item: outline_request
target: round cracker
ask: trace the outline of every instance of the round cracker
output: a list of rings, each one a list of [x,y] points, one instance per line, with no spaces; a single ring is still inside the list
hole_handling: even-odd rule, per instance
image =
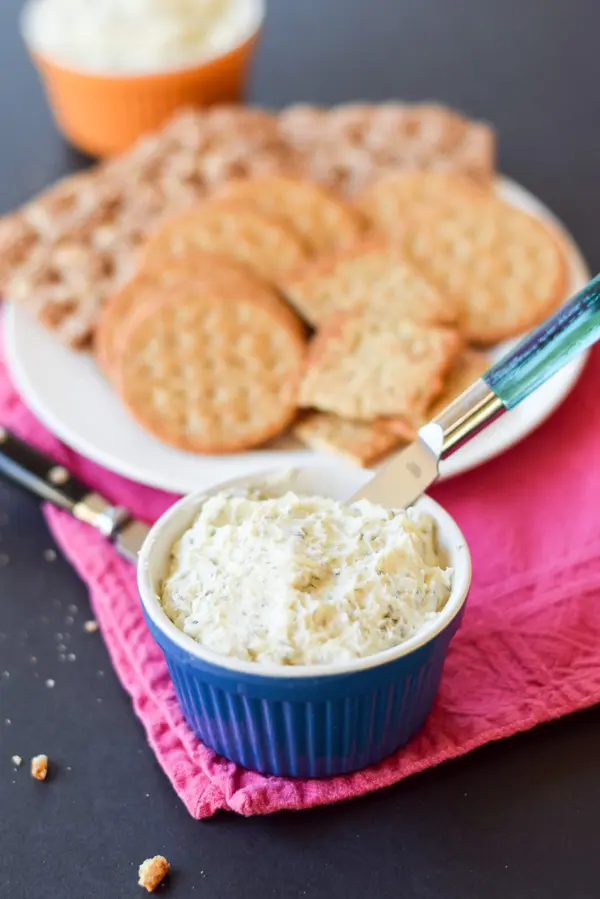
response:
[[[184,260],[190,254],[200,251],[228,255],[240,262],[247,264],[255,273],[269,281],[276,282],[288,271],[308,259],[308,252],[300,238],[287,225],[234,201],[210,200],[166,222],[149,241],[142,262],[142,269],[146,272],[162,270],[165,265]]]
[[[341,309],[356,307],[378,309],[387,314],[393,313],[399,317],[421,322],[452,324],[458,320],[458,304],[455,298],[441,291],[416,268],[401,247],[387,241],[367,240],[357,244],[351,249],[330,254],[307,264],[279,285],[292,305],[307,322],[317,327],[333,313]]]
[[[390,174],[379,179],[363,191],[357,199],[357,206],[371,227],[392,234],[398,230],[402,230],[407,219],[411,219],[422,213],[447,212],[456,208],[461,208],[474,199],[485,197],[490,193],[464,176],[447,172],[427,171],[410,171]]]
[[[316,254],[328,252],[334,249],[351,244],[359,238],[364,229],[364,223],[357,210],[314,182],[281,176],[271,176],[262,178],[234,180],[225,185],[222,196],[242,202],[264,215],[275,217],[299,234],[309,249]]]
[[[290,308],[283,304],[272,288],[255,274],[249,267],[226,256],[195,251],[181,261],[167,262],[163,268],[155,271],[141,271],[110,298],[103,308],[96,336],[95,349],[98,363],[110,381],[128,318],[134,310],[149,303],[168,301],[171,296],[177,296],[179,289],[192,288],[197,291],[210,291],[224,298],[236,298],[251,297],[264,303],[270,303],[279,314],[288,318],[290,327],[295,328],[301,337],[305,333],[301,321]]]
[[[101,369],[108,379],[112,380],[113,370],[116,352],[116,346],[123,329],[124,322],[131,309],[140,302],[157,301],[164,296],[166,285],[158,278],[148,278],[143,275],[138,274],[124,285],[108,299],[102,307],[94,339],[94,354]]]
[[[287,310],[276,310],[273,304],[250,298],[224,299],[219,294],[186,289],[172,296],[169,303],[160,302],[143,306],[130,316],[115,372],[118,391],[133,417],[158,438],[181,449],[202,453],[225,453],[242,451],[261,444],[281,432],[295,417],[297,406],[297,390],[303,362],[304,344],[296,329],[290,326]]]
[[[474,199],[446,214],[434,213],[417,215],[410,223],[402,240],[402,245],[425,274],[441,289],[459,298],[461,303],[460,322],[466,339],[474,344],[490,345],[521,334],[543,321],[564,301],[567,287],[567,269],[564,251],[558,236],[538,220],[494,197]]]

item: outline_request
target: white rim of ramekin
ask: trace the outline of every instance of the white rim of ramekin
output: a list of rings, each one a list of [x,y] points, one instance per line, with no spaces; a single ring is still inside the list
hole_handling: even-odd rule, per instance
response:
[[[223,655],[203,646],[174,625],[163,610],[150,578],[150,558],[161,532],[175,520],[181,519],[182,525],[178,533],[182,534],[193,510],[197,509],[202,502],[219,491],[253,483],[259,484],[282,473],[271,470],[222,482],[211,489],[187,495],[173,505],[159,518],[146,537],[138,558],[138,588],[142,604],[151,621],[177,647],[200,660],[225,670],[255,677],[294,679],[345,675],[381,666],[407,655],[430,642],[444,630],[460,612],[467,598],[471,582],[472,567],[470,554],[465,538],[453,518],[436,502],[428,496],[422,496],[414,505],[433,516],[438,526],[441,543],[448,549],[452,549],[454,572],[450,597],[439,616],[415,636],[393,648],[345,663],[310,665],[286,666],[269,663],[249,662]],[[174,541],[168,544],[168,554]]]
[[[109,69],[87,69],[61,60],[59,56],[48,52],[38,47],[28,34],[27,19],[33,0],[27,0],[20,11],[19,24],[21,36],[30,54],[53,64],[58,68],[80,75],[105,79],[135,80],[189,72],[210,64],[233,53],[257,35],[263,26],[266,14],[266,0],[244,0],[254,8],[251,19],[254,24],[239,41],[228,49],[180,66],[168,66],[136,72],[126,71],[117,71]]]

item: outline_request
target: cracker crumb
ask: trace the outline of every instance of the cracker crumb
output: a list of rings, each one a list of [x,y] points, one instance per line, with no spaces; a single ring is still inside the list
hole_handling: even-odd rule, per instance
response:
[[[55,687],[55,683],[54,679],[47,679],[45,683],[46,687],[50,689]]]
[[[10,726],[12,722],[10,718],[6,718],[4,722],[6,726]]]
[[[155,856],[146,860],[139,866],[139,877],[138,884],[143,887],[150,893],[155,890],[170,870],[170,865],[164,856]]]
[[[43,555],[44,559],[48,562],[52,562],[56,560],[57,554],[54,549],[45,549]]]
[[[22,762],[23,761],[21,756],[17,755],[14,755],[11,757],[11,761],[14,766],[17,767],[21,766]]]
[[[31,758],[31,776],[36,779],[42,781],[46,779],[48,771],[48,756],[41,754]]]
[[[85,632],[90,633],[94,633],[98,631],[98,623],[94,620],[89,620],[84,623],[84,628]]]
[[[67,661],[72,662],[74,662],[76,659],[76,654],[72,653],[69,653],[67,656]]]

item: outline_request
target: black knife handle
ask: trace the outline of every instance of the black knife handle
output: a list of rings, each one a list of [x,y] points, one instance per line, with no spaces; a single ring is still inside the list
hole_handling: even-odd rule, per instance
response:
[[[90,492],[88,488],[78,480],[64,467],[18,438],[0,425],[0,473],[42,498],[61,508],[73,512],[75,506],[82,502]]]

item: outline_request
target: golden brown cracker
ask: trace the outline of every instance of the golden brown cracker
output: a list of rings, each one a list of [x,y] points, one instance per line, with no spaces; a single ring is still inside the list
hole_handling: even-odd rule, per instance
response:
[[[362,311],[348,310],[334,314],[317,334],[310,347],[307,366],[300,390],[300,406],[334,413],[342,417],[370,420],[380,417],[402,417],[411,425],[421,420],[432,401],[441,391],[445,376],[461,349],[461,339],[455,329],[420,324],[375,313],[367,314]]]
[[[288,317],[290,326],[295,328],[300,335],[304,335],[304,328],[295,313],[285,305],[270,286],[256,275],[250,268],[225,255],[197,252],[191,253],[182,260],[167,261],[162,269],[151,271],[142,270],[110,298],[103,308],[96,336],[95,347],[97,358],[102,369],[110,379],[128,317],[134,309],[148,302],[156,303],[162,296],[166,302],[172,294],[177,296],[180,288],[211,292],[224,298],[240,298],[249,297],[272,305],[280,314]]]
[[[260,213],[275,218],[284,223],[301,237],[313,254],[325,253],[357,241],[364,229],[362,217],[355,208],[324,188],[308,180],[279,176],[234,180],[226,184],[222,192],[223,196],[247,204]]]
[[[146,271],[155,271],[199,251],[228,255],[237,260],[248,265],[254,272],[269,281],[276,282],[289,270],[299,265],[308,257],[308,253],[299,237],[283,224],[234,201],[216,200],[207,202],[165,223],[149,241],[142,262],[142,268]]]
[[[341,309],[362,307],[414,321],[451,324],[457,320],[458,305],[454,297],[442,292],[423,275],[399,246],[382,241],[364,241],[345,251],[329,255],[308,263],[280,283],[280,287],[288,299],[304,319],[317,328],[331,313]]]
[[[416,216],[401,241],[404,248],[430,279],[443,291],[447,291],[461,299],[460,319],[465,338],[472,343],[488,345],[516,336],[538,324],[558,308],[564,299],[567,286],[567,269],[564,249],[558,236],[538,220],[494,197],[470,201],[446,214],[434,213]]]
[[[304,343],[295,328],[291,327],[285,306],[279,314],[273,306],[247,298],[225,299],[217,294],[186,289],[167,303],[146,304],[130,316],[115,371],[118,390],[126,406],[139,423],[161,440],[191,452],[208,453],[225,453],[241,451],[260,444],[284,430],[296,414],[298,385],[304,357]]]
[[[359,466],[367,466],[381,459],[402,442],[399,437],[383,424],[345,419],[329,413],[313,412],[304,416],[292,427],[292,434],[297,437],[308,447],[318,452],[328,452],[338,455]]]
[[[473,198],[484,197],[487,191],[476,185],[466,177],[446,172],[428,171],[408,171],[389,174],[377,180],[363,191],[357,198],[356,203],[369,225],[376,230],[389,234],[402,233],[407,221],[424,212],[428,214],[437,212],[444,213],[463,206]]]
[[[447,374],[441,391],[429,407],[421,421],[414,422],[412,426],[404,418],[379,418],[376,423],[386,428],[400,438],[406,440],[415,439],[418,428],[437,416],[455,399],[485,373],[491,364],[491,359],[487,353],[473,348],[467,348],[457,358]]]
[[[482,185],[490,185],[494,176],[495,140],[493,131],[487,123],[470,120],[454,110],[435,104],[405,104],[401,103],[359,104],[350,103],[327,109],[302,105],[285,108],[280,115],[280,127],[287,141],[302,157],[305,174],[348,196],[355,195],[380,177],[397,171],[432,170],[460,174]]]

